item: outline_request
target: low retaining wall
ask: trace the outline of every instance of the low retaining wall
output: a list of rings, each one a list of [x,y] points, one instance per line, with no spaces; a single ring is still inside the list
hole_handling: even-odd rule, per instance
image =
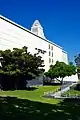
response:
[[[47,95],[42,97],[48,98],[61,99],[76,99],[80,100],[80,96],[67,97],[57,96],[51,96]]]
[[[72,97],[55,97],[53,98],[60,99],[79,99],[80,101],[80,96],[78,97],[77,95],[76,97],[74,96]]]

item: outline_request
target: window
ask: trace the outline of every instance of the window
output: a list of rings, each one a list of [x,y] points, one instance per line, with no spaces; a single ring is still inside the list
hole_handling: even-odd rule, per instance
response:
[[[49,50],[50,48],[50,43],[49,45]]]
[[[38,31],[37,28],[35,28],[31,30],[33,31],[31,32],[37,32]]]
[[[37,48],[34,49],[37,50]]]
[[[51,50],[53,50],[53,46],[51,46]]]
[[[49,57],[51,54],[49,50],[49,52]]]
[[[51,63],[51,58],[49,58],[49,63]]]
[[[53,56],[53,51],[52,53],[52,58]]]
[[[53,64],[53,60],[52,58],[52,62]]]

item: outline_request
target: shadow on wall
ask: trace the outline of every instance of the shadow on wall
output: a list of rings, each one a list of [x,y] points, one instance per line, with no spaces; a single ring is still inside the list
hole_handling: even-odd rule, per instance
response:
[[[13,120],[19,120],[17,119],[22,120],[22,119],[27,120],[45,120],[43,119],[50,120],[79,120],[80,116],[80,101],[75,101],[71,100],[67,101],[65,100],[59,104],[55,105],[53,105],[45,103],[35,102],[24,99],[18,99],[15,97],[0,97],[0,120],[6,120],[4,119]]]
[[[27,89],[27,86],[37,85],[41,85],[41,81],[35,80],[37,81],[33,80],[35,81],[31,80],[27,81],[25,77],[21,76],[17,76],[17,77],[5,75],[0,75],[0,89],[5,90],[5,91],[8,90],[27,90],[25,89],[29,90],[33,90],[36,88],[31,87],[33,88],[29,87]],[[28,82],[32,83],[33,84],[28,84]]]
[[[27,86],[31,86],[38,85],[38,86],[43,85],[43,81],[38,80],[34,79],[32,80],[27,81]]]

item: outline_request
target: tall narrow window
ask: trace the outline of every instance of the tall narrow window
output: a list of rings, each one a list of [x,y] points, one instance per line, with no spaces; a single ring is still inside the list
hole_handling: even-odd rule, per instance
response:
[[[50,43],[49,45],[49,50],[50,48]]]
[[[51,46],[51,50],[53,50],[53,46]]]
[[[52,58],[53,56],[53,51],[52,53]]]
[[[49,57],[51,54],[49,50],[49,52]]]
[[[52,65],[53,63],[53,58],[52,60]]]
[[[51,63],[51,58],[49,58],[49,63]]]

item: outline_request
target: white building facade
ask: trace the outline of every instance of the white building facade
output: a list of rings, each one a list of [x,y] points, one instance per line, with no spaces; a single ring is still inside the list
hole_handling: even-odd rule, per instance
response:
[[[64,50],[63,52],[63,48],[56,44],[46,39],[46,37],[44,35],[43,29],[38,20],[35,21],[31,28],[31,31],[23,27],[8,19],[0,15],[0,50],[10,49],[15,48],[20,48],[24,46],[27,46],[28,47],[28,51],[32,53],[33,54],[37,52],[38,50],[41,51],[40,55],[44,61],[45,69],[45,71],[48,71],[49,67],[51,64],[55,64],[57,60],[58,61],[61,61],[66,63],[67,65],[68,63],[68,59],[67,54]]]

